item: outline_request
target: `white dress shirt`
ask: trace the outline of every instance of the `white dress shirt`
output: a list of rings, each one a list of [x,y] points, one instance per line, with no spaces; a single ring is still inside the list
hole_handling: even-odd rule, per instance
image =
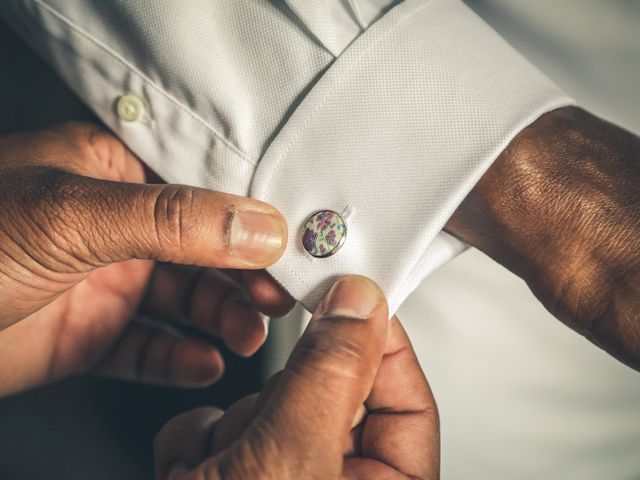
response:
[[[167,180],[242,194],[252,193],[277,205],[289,219],[291,242],[286,258],[272,271],[296,296],[312,307],[327,280],[345,270],[373,275],[392,297],[394,309],[425,274],[463,249],[461,244],[439,231],[445,218],[509,138],[543,111],[571,102],[456,0],[414,1],[367,0],[333,1],[174,1],[4,0],[0,12],[53,65],[81,97],[140,157]],[[519,280],[474,250],[430,276],[399,310],[436,394],[442,418],[443,479],[633,479],[640,468],[640,383],[637,375],[549,317]],[[481,5],[498,19],[517,46],[550,69],[552,76],[590,105],[637,130],[638,104],[634,102],[640,61],[619,39],[637,37],[631,3],[588,0],[522,2],[512,0],[484,0]],[[310,259],[299,247],[300,222],[318,208],[340,209],[350,207],[348,239],[338,254],[328,259]],[[144,112],[120,100],[127,91],[143,101]],[[272,168],[276,187],[264,185]]]
[[[289,245],[281,260],[269,272],[309,309],[314,307],[338,275],[355,272],[373,278],[387,295],[392,312],[429,273],[464,249],[461,243],[441,231],[444,224],[479,178],[514,136],[543,113],[573,102],[458,0],[286,0],[201,0],[188,2],[139,0],[112,2],[80,0],[10,0],[2,4],[2,13],[52,64],[79,96],[149,165],[166,180],[255,197],[279,207],[289,222]],[[325,208],[345,215],[348,232],[343,247],[333,256],[317,260],[302,247],[301,230],[308,216]]]

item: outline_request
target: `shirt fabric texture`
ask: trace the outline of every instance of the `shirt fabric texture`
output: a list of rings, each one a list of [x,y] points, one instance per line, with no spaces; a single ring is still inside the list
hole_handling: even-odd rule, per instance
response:
[[[312,309],[339,275],[357,273],[370,277],[382,287],[393,313],[425,276],[463,250],[465,245],[441,231],[448,218],[507,144],[521,130],[545,112],[574,102],[458,0],[332,0],[318,1],[196,0],[189,2],[137,0],[106,2],[95,0],[10,0],[0,5],[0,13],[54,66],[66,82],[135,153],[168,182],[188,184],[262,199],[281,210],[289,223],[289,245],[282,259],[268,271],[308,308]],[[343,248],[333,257],[314,259],[301,247],[301,228],[308,216],[323,208],[346,214],[348,233]],[[136,94],[145,104],[145,115],[137,122],[122,121],[113,105],[126,93]]]

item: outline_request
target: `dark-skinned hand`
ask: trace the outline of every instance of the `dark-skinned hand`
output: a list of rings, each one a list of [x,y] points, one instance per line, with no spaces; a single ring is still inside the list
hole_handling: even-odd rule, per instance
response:
[[[112,135],[94,125],[68,124],[37,132],[0,137],[0,397],[78,372],[93,371],[126,379],[182,386],[202,386],[214,382],[224,372],[221,354],[210,344],[186,338],[152,324],[130,321],[137,315],[187,323],[222,338],[232,350],[244,356],[253,353],[265,340],[267,325],[263,313],[282,314],[292,307],[294,301],[261,269],[277,260],[286,246],[286,225],[283,216],[272,207],[256,200],[183,186],[146,183],[144,165]],[[184,268],[174,264],[196,265],[203,268]]]
[[[439,476],[439,431],[436,405],[407,336],[395,316],[389,322],[386,301],[377,286],[364,277],[345,277],[336,283],[316,311],[283,370],[272,378],[261,393],[239,401],[225,413],[213,408],[202,408],[183,414],[169,422],[155,439],[157,480],[320,479],[324,480],[435,479]]]
[[[448,231],[483,251],[524,279],[534,293],[552,314],[608,352],[636,370],[640,370],[640,138],[583,110],[571,107],[559,109],[544,115],[517,136],[478,183],[447,224]]]

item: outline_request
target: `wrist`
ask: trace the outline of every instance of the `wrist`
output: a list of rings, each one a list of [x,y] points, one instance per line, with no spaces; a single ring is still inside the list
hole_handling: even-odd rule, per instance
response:
[[[448,231],[481,250],[524,279],[532,290],[554,315],[607,348],[611,332],[593,333],[598,329],[612,330],[613,324],[599,325],[606,317],[622,318],[611,309],[633,309],[629,299],[640,274],[640,218],[638,206],[640,202],[640,139],[578,108],[568,107],[549,112],[521,132],[500,156],[461,205],[446,225]]]

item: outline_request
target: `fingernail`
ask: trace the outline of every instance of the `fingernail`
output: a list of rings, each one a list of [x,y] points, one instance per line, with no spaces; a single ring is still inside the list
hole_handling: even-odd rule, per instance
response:
[[[270,317],[267,316],[263,314],[261,314],[261,317],[264,325],[265,339],[268,335],[269,331]]]
[[[236,256],[250,263],[260,264],[275,260],[281,251],[286,239],[286,226],[281,217],[267,213],[252,211],[240,211],[235,213],[231,223],[230,232],[230,244],[231,252]]]
[[[167,480],[179,480],[183,478],[189,471],[189,470],[185,464],[179,462],[175,462],[171,467],[168,475]]]
[[[351,429],[355,428],[357,426],[361,423],[362,423],[365,418],[367,414],[367,410],[365,406],[361,404],[357,411],[352,422]]]
[[[320,306],[320,313],[322,317],[335,316],[340,316],[358,318],[366,318],[372,315],[383,299],[382,293],[377,285],[370,280],[364,277],[346,277],[337,281],[332,287]]]

